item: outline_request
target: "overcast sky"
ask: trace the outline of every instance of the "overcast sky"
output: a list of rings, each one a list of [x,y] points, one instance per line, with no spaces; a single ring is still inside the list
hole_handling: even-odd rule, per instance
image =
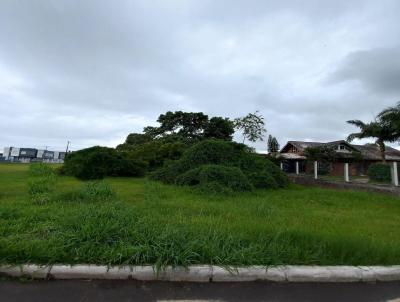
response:
[[[99,145],[114,146],[122,142],[129,132],[141,132],[144,126],[153,124],[159,115],[169,110],[202,111],[207,114],[234,118],[258,110],[264,115],[269,134],[276,136],[282,146],[288,140],[304,140],[325,141],[342,139],[356,128],[345,124],[348,119],[370,120],[383,108],[400,101],[400,1],[371,0],[297,1],[237,0],[233,1],[211,0],[76,1],[2,0],[0,4],[0,146],[11,146],[64,149],[67,141],[71,140],[73,149]],[[254,145],[259,150],[266,150],[265,142]]]

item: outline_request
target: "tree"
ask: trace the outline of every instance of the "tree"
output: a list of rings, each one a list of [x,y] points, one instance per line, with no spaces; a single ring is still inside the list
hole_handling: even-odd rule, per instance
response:
[[[174,137],[187,140],[197,140],[205,138],[213,138],[227,140],[232,140],[232,136],[234,132],[234,123],[227,118],[218,117],[214,117],[209,120],[208,116],[200,112],[186,112],[178,111],[172,112],[171,111],[160,115],[157,121],[161,125],[158,127],[149,126],[144,128],[145,135],[152,138],[157,138]]]
[[[268,150],[269,153],[274,154],[278,152],[279,152],[279,144],[276,138],[271,135],[269,135],[267,144]]]
[[[161,137],[168,135],[177,135],[182,137],[191,139],[195,138],[199,138],[203,133],[204,129],[208,122],[208,116],[200,112],[195,113],[193,112],[187,112],[177,111],[173,112],[169,111],[166,113],[160,115],[157,121],[161,125],[158,127],[144,127],[144,133],[154,138]]]
[[[334,161],[336,158],[336,152],[334,147],[332,146],[322,145],[324,146],[309,147],[304,150],[304,154],[308,160],[316,161],[317,160],[322,161],[324,160],[330,162]]]
[[[385,109],[380,113],[378,115],[379,120],[385,125],[393,130],[393,137],[398,139],[400,138],[400,102],[398,102],[395,106],[389,107]]]
[[[147,142],[151,141],[151,137],[149,135],[138,133],[130,133],[127,137],[125,141],[125,145],[126,144],[134,146],[137,145],[141,145]]]
[[[212,138],[225,140],[230,141],[232,140],[232,136],[234,133],[234,125],[232,121],[227,118],[218,117],[214,117],[209,120],[209,121],[204,130],[204,137],[207,138]]]
[[[346,122],[360,128],[360,132],[350,134],[347,138],[347,141],[350,142],[356,139],[371,138],[375,138],[375,144],[379,147],[381,155],[382,162],[386,162],[385,153],[385,142],[394,142],[398,139],[391,124],[386,123],[379,119],[378,119],[373,122],[365,123],[359,120],[350,120]]]
[[[306,157],[308,161],[317,161],[319,162],[318,167],[318,172],[323,175],[328,173],[331,172],[332,167],[331,163],[336,160],[336,156],[337,154],[334,147],[333,146],[325,145],[321,145],[323,146],[309,147],[304,150],[304,154]]]
[[[250,113],[243,117],[234,119],[234,125],[236,129],[242,131],[243,139],[243,144],[246,138],[247,139],[252,142],[256,142],[258,140],[263,141],[263,137],[266,132],[264,118],[259,114],[259,110],[254,113]]]

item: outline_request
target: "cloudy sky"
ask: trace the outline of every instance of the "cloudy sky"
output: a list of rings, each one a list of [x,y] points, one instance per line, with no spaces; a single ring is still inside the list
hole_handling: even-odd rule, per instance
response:
[[[54,149],[64,149],[67,141],[71,140],[73,150],[98,144],[114,146],[122,142],[128,133],[141,131],[143,127],[154,123],[159,114],[169,110],[202,111],[208,114],[234,118],[258,110],[264,115],[269,133],[275,135],[282,145],[288,140],[310,140],[325,141],[342,139],[354,129],[344,122],[349,119],[371,120],[383,108],[400,101],[400,1],[359,1],[337,0],[333,1],[201,0],[80,1],[2,0],[0,4],[0,146],[48,147]],[[266,149],[265,143],[259,143],[254,146],[259,150]]]

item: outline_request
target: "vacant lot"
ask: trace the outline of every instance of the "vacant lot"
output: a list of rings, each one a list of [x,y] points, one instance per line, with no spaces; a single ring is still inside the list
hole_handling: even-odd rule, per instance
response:
[[[266,265],[283,264],[340,264],[359,265],[400,264],[400,199],[388,196],[359,192],[340,191],[293,186],[288,189],[273,191],[262,190],[230,196],[209,196],[178,187],[167,186],[144,179],[124,178],[106,179],[116,191],[116,197],[107,201],[77,201],[67,199],[82,186],[82,182],[68,177],[60,177],[54,199],[42,205],[31,203],[27,191],[28,165],[16,164],[0,164],[0,263],[82,263],[133,264],[178,265],[201,264],[239,265],[260,264]]]

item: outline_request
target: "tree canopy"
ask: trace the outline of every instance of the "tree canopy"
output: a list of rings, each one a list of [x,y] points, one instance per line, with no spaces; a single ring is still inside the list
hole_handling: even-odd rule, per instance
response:
[[[398,140],[400,137],[400,102],[398,102],[395,106],[389,107],[385,109],[381,112],[378,114],[378,118],[383,125],[384,125],[392,131],[392,136],[394,140]]]
[[[172,135],[184,139],[192,139],[213,138],[227,140],[232,140],[232,136],[234,132],[233,122],[227,118],[217,117],[210,118],[202,112],[187,112],[177,111],[173,112],[169,111],[167,113],[161,114],[157,120],[160,126],[156,127],[149,126],[144,128],[144,133],[150,137],[155,138],[159,138]]]
[[[268,150],[269,153],[274,154],[278,152],[280,147],[278,142],[275,136],[269,135],[267,144]]]
[[[350,142],[356,139],[370,138],[374,138],[376,143],[380,149],[382,161],[384,162],[386,161],[385,154],[386,147],[384,142],[393,142],[398,140],[398,136],[395,135],[394,130],[391,124],[385,123],[381,119],[376,119],[374,122],[365,123],[359,120],[350,120],[346,122],[353,125],[359,128],[361,130],[358,132],[352,133],[347,137],[347,141]]]
[[[257,111],[254,113],[250,113],[244,117],[236,118],[234,121],[234,125],[236,129],[242,131],[243,139],[243,144],[246,139],[252,142],[255,142],[259,140],[263,141],[264,134],[268,131],[265,128],[265,124],[263,116]]]

